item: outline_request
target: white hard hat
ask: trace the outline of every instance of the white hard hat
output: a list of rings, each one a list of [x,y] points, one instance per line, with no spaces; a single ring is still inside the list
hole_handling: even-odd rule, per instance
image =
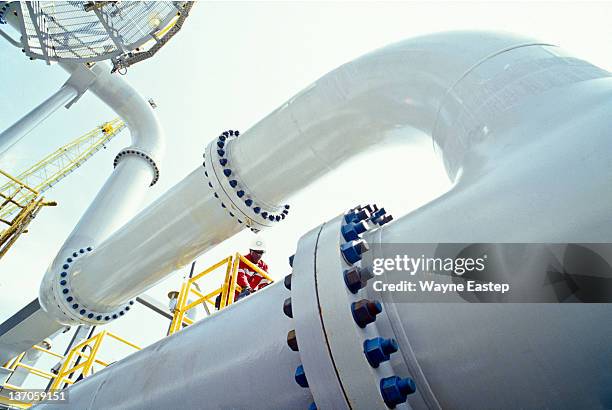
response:
[[[257,236],[252,239],[249,249],[257,251],[261,251],[265,252],[266,251],[266,247],[265,243],[261,237]]]

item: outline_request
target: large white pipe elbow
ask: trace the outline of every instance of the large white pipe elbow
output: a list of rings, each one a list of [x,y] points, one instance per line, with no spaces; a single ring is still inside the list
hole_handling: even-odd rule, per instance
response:
[[[115,169],[65,242],[42,281],[39,298],[43,309],[55,316],[62,323],[78,323],[83,315],[97,317],[80,299],[78,295],[73,293],[67,270],[79,258],[85,255],[136,214],[141,205],[146,190],[157,182],[159,175],[159,165],[164,149],[164,134],[160,123],[151,106],[133,87],[117,74],[111,74],[109,65],[105,63],[97,63],[90,69],[95,79],[87,88],[108,105],[126,122],[131,134],[132,144],[119,152],[114,161]],[[72,73],[85,69],[82,65],[72,64],[62,64],[63,68]]]
[[[366,55],[331,72],[294,97],[238,138],[228,135],[212,141],[206,150],[205,167],[196,170],[89,254],[70,265],[68,274],[72,292],[81,300],[75,316],[86,322],[102,323],[123,311],[129,300],[154,285],[181,266],[245,227],[260,229],[274,225],[287,214],[282,201],[353,156],[384,143],[410,142],[410,136],[417,134],[429,135],[441,149],[450,175],[455,178],[466,165],[465,159],[486,137],[486,125],[507,107],[495,102],[508,85],[528,79],[544,78],[543,82],[534,81],[523,93],[507,100],[510,106],[549,87],[605,76],[605,72],[581,60],[569,60],[557,55],[556,49],[529,39],[510,35],[466,32],[437,34],[404,41]],[[102,321],[92,321],[78,312],[90,310],[101,313]],[[480,126],[480,134],[473,129]]]

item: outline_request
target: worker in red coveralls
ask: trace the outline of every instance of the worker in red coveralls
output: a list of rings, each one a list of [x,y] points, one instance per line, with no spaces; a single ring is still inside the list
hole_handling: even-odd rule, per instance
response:
[[[241,260],[238,267],[236,283],[242,288],[241,292],[236,291],[235,296],[235,301],[236,301],[268,285],[270,282],[262,276],[256,272],[249,266]],[[267,264],[261,259],[266,250],[264,241],[259,237],[255,237],[252,242],[248,254],[244,257],[263,271],[267,273],[268,269]]]

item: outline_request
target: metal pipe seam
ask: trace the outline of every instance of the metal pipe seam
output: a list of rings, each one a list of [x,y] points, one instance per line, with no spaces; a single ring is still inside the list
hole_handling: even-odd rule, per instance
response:
[[[397,344],[391,332],[382,332],[376,323],[381,318],[382,306],[379,302],[365,299],[365,291],[349,287],[346,276],[347,271],[351,269],[362,270],[360,254],[349,256],[348,249],[361,241],[361,236],[367,232],[370,236],[380,228],[375,224],[367,225],[367,230],[361,232],[351,240],[346,240],[343,228],[356,222],[380,218],[385,211],[368,206],[373,212],[358,207],[329,221],[300,238],[294,261],[291,285],[291,306],[296,329],[297,345],[308,383],[317,407],[325,408],[378,409],[394,408],[410,399],[410,404],[423,408],[425,401],[422,394],[432,394],[428,389],[417,390],[415,382],[406,371],[407,366],[390,365],[389,356],[397,351]],[[367,309],[377,306],[381,309],[375,313]],[[306,289],[311,289],[309,298],[302,296],[309,293]],[[367,243],[361,252],[368,252]],[[385,344],[387,350],[383,351],[381,343]],[[436,401],[428,397],[428,402]]]
[[[60,313],[63,317],[64,321],[85,323],[92,325],[101,325],[125,315],[135,303],[132,299],[126,304],[111,311],[100,312],[90,308],[72,291],[71,280],[71,267],[77,260],[77,258],[82,257],[94,250],[91,246],[74,251],[64,262],[56,276],[56,280],[50,283],[51,290],[50,293],[51,299],[50,303],[58,308]]]
[[[231,217],[236,219],[239,224],[244,225],[254,232],[258,232],[266,228],[272,227],[275,223],[284,220],[289,213],[290,206],[288,204],[272,206],[265,204],[246,189],[242,185],[240,176],[232,168],[231,154],[233,144],[239,136],[239,131],[229,130],[222,133],[217,140],[212,140],[207,146],[203,156],[204,160],[203,165],[204,173],[209,187],[213,190],[215,198],[219,200],[220,206],[225,209]]]

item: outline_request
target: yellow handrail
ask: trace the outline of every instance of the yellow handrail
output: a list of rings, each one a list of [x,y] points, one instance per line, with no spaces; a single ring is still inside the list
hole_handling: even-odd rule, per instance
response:
[[[142,348],[124,339],[113,333],[106,331],[102,331],[97,334],[73,347],[67,356],[62,365],[50,388],[51,390],[56,389],[61,389],[64,384],[72,384],[76,381],[70,379],[77,373],[77,376],[88,377],[93,371],[93,364],[99,364],[106,367],[110,364],[98,358],[97,358],[103,341],[105,337],[112,338],[128,346],[137,350]],[[89,354],[79,351],[86,347],[90,347],[91,351]],[[80,363],[76,364],[76,357],[80,357],[85,360]]]
[[[168,335],[175,333],[185,326],[193,324],[194,321],[185,316],[186,312],[204,303],[208,303],[213,306],[215,306],[214,296],[220,295],[219,309],[223,309],[234,302],[235,293],[243,290],[237,283],[238,268],[241,261],[270,282],[274,282],[272,278],[264,271],[239,253],[234,254],[236,255],[226,257],[198,274],[187,280],[181,285],[173,315],[172,321],[168,331]],[[206,275],[222,267],[226,265],[226,269],[223,283],[220,287],[206,294],[204,294],[192,287],[196,282]],[[191,292],[197,296],[196,300],[188,302],[188,297]]]

